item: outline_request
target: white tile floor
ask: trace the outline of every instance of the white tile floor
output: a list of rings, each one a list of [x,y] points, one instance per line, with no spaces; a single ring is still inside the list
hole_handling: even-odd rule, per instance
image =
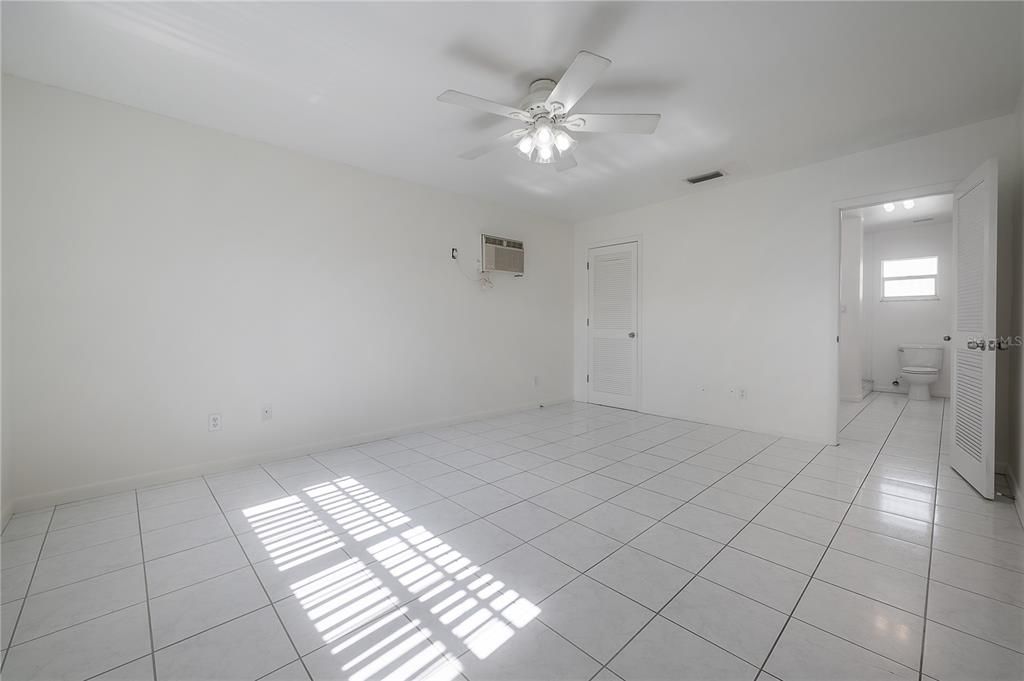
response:
[[[948,468],[939,453],[945,404],[876,393],[847,411],[843,442],[837,448],[583,404],[550,407],[15,516],[3,531],[2,614],[5,681],[40,679],[393,680],[414,678],[640,680],[1008,679],[1024,679],[1024,532],[1010,503],[982,501]]]

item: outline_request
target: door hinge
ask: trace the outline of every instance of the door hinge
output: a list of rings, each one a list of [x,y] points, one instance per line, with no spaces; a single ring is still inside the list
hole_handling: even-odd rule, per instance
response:
[[[586,264],[586,269],[588,270],[590,269],[590,265],[589,260]]]
[[[590,378],[588,373],[586,376],[586,382],[589,383],[589,380]]]
[[[840,342],[840,338],[837,334],[836,341],[838,343]]]
[[[589,323],[590,321],[587,317],[586,324],[589,328]]]

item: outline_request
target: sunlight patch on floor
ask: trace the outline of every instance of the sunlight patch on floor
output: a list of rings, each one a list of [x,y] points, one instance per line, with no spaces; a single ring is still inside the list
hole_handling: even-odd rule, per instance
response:
[[[457,656],[463,648],[484,660],[540,614],[538,607],[384,499],[349,476],[303,489],[302,493],[243,510],[253,530],[280,571],[287,571],[336,551],[339,561],[289,585],[323,642],[331,645],[331,654],[339,658],[339,667],[351,681],[429,679],[433,681],[450,681],[462,671]],[[433,635],[431,628],[461,650],[452,650]]]

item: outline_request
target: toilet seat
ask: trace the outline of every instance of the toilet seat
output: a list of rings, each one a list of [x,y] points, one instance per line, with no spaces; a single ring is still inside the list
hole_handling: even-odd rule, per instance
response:
[[[907,374],[930,375],[938,374],[938,369],[933,367],[915,367],[903,367],[902,372]]]

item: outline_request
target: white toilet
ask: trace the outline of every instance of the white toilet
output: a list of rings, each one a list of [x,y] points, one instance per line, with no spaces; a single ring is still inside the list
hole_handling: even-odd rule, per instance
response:
[[[929,386],[937,381],[943,360],[943,347],[938,345],[908,344],[900,344],[898,349],[901,371],[900,378],[909,385],[909,400],[927,400],[931,398]]]

